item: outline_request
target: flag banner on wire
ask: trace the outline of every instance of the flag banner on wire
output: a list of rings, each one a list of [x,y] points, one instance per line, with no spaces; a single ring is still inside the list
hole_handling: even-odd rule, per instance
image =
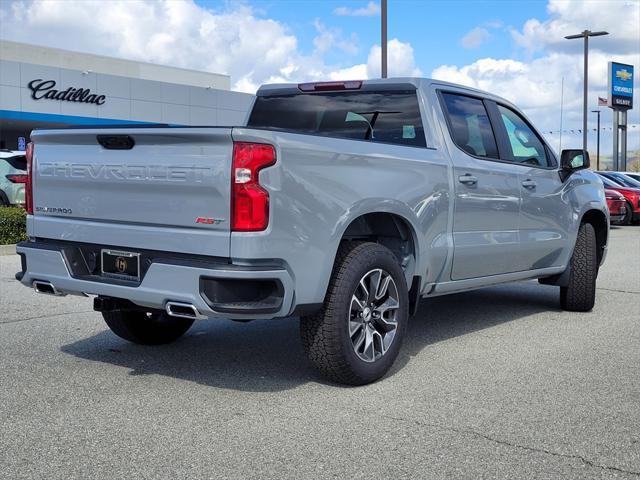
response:
[[[568,133],[577,134],[581,134],[583,130],[579,129],[570,130],[572,129],[562,130],[562,134],[570,134]],[[640,128],[640,124],[628,124],[626,129],[633,129]],[[541,133],[548,134],[559,134],[560,130],[548,131],[545,130]],[[603,131],[611,131],[614,129],[611,127],[601,127],[600,130]],[[591,128],[587,131],[592,131],[597,132],[598,128]]]

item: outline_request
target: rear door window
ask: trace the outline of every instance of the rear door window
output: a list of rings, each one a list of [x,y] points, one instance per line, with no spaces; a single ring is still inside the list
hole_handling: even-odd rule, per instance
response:
[[[416,91],[355,92],[329,92],[302,94],[261,96],[257,98],[248,122],[248,127],[273,129],[291,132],[418,147],[425,147],[426,143],[418,103]]]
[[[452,137],[457,146],[466,152],[474,156],[496,159],[499,157],[495,136],[484,104],[481,99],[453,93],[442,93]]]

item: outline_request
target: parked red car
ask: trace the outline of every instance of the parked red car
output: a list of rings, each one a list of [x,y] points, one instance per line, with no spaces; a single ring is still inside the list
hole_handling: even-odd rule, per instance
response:
[[[625,197],[620,193],[611,189],[605,188],[605,196],[610,215],[610,220],[611,224],[621,224],[625,218],[628,209]]]
[[[598,174],[606,189],[614,190],[624,196],[627,203],[627,210],[623,219],[620,224],[625,225],[640,220],[640,188],[633,188],[625,187],[602,175]]]

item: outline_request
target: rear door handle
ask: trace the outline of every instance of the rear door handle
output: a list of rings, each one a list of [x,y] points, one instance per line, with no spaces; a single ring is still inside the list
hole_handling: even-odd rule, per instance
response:
[[[536,182],[530,179],[528,179],[524,181],[523,180],[522,185],[523,187],[529,189],[535,189],[537,185]]]
[[[467,174],[459,176],[458,178],[459,182],[464,184],[467,185],[473,185],[477,184],[477,177],[467,173]]]

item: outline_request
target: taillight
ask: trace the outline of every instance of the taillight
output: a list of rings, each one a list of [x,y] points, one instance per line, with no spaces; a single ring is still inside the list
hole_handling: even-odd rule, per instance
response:
[[[231,202],[231,231],[260,231],[267,228],[269,221],[269,193],[259,184],[259,170],[274,164],[276,160],[275,148],[271,145],[245,142],[234,142],[233,151]]]
[[[23,184],[27,183],[28,178],[28,174],[9,174],[5,176],[10,182],[18,184]]]
[[[26,149],[27,177],[25,184],[25,208],[28,214],[33,214],[33,178],[34,164],[33,160],[34,150],[34,146],[32,142],[29,142]]]

